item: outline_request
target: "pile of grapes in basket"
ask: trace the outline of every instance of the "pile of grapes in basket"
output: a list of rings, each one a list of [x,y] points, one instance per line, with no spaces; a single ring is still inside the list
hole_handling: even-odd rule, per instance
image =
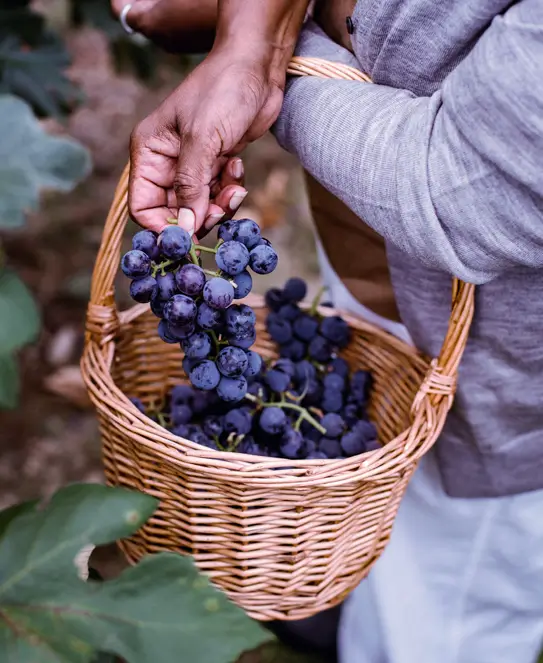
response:
[[[149,302],[153,313],[160,318],[157,333],[166,343],[179,343],[184,357],[181,362],[191,384],[177,384],[161,403],[143,404],[138,398],[131,399],[139,410],[176,435],[211,449],[290,459],[321,459],[344,458],[380,448],[375,427],[366,416],[372,379],[368,371],[358,370],[351,374],[347,362],[337,354],[350,343],[350,328],[338,315],[322,316],[318,311],[318,296],[311,307],[300,305],[308,292],[304,280],[289,278],[283,289],[273,288],[266,293],[265,300],[269,311],[266,320],[266,331],[278,347],[279,359],[265,361],[251,348],[256,340],[256,314],[247,304],[233,302],[247,296],[253,287],[249,268],[260,274],[270,274],[277,266],[278,256],[253,220],[244,219],[226,222],[219,227],[217,246],[209,248],[194,244],[188,234],[177,226],[169,226],[159,235],[147,230],[138,232],[133,239],[133,248],[122,257],[121,270],[131,279],[130,294],[139,303]],[[204,269],[200,255],[214,253],[216,270]]]

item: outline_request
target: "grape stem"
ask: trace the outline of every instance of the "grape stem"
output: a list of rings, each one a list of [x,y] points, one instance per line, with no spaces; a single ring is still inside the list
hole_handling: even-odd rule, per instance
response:
[[[216,254],[217,250],[216,248],[207,247],[202,245],[198,245],[197,248],[198,251],[206,252],[209,253]]]
[[[321,299],[326,289],[324,286],[319,289],[313,300],[309,312],[309,314],[312,316],[316,315]]]
[[[165,268],[175,263],[176,261],[168,259],[160,263],[156,263],[153,268],[152,271],[152,276],[155,277],[160,270],[162,276],[164,276],[166,272],[165,273]]]
[[[301,419],[306,421],[315,428],[323,435],[326,435],[326,430],[317,420],[312,417],[306,409],[301,406],[291,403],[286,402],[282,400],[276,403],[265,403],[261,401],[255,396],[252,394],[246,394],[245,399],[256,404],[260,407],[264,408],[269,407],[278,407],[284,409],[290,409],[298,412]]]
[[[197,253],[197,245],[193,242],[192,241],[191,246],[189,253],[191,260],[195,265],[200,266],[200,260]]]

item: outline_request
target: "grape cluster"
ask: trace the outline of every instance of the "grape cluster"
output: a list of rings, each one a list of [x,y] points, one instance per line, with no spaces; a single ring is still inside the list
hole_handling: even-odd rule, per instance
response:
[[[247,296],[252,289],[252,278],[248,268],[259,274],[270,274],[277,266],[278,258],[269,241],[261,236],[259,227],[252,219],[226,221],[219,227],[217,244],[214,249],[195,245],[186,231],[175,224],[167,227],[158,235],[150,230],[143,230],[135,234],[132,241],[132,249],[122,256],[121,265],[122,272],[131,279],[130,294],[136,302],[149,303],[152,311],[159,319],[158,334],[165,343],[179,343],[184,353],[183,367],[193,386],[202,391],[214,391],[223,401],[235,403],[243,399],[248,389],[247,379],[259,373],[261,361],[259,355],[249,350],[256,338],[254,311],[246,305],[232,303]],[[217,270],[211,271],[203,268],[198,252],[214,254]]]
[[[265,296],[270,311],[266,323],[269,334],[278,343],[280,358],[265,363],[257,353],[235,345],[229,345],[220,350],[213,362],[219,374],[233,381],[244,378],[248,388],[243,404],[224,396],[219,386],[216,390],[202,390],[196,375],[191,374],[192,385],[178,385],[173,388],[160,408],[151,409],[146,413],[176,435],[215,450],[234,451],[255,455],[291,459],[329,459],[346,458],[380,448],[376,428],[366,415],[372,384],[371,372],[358,370],[351,374],[347,362],[337,353],[349,343],[350,333],[348,325],[340,316],[320,316],[317,311],[318,299],[310,310],[303,310],[299,305],[306,294],[306,285],[301,279],[293,278],[288,281],[283,289],[270,289]],[[240,304],[227,310],[223,324],[225,333],[233,336],[248,325],[254,326],[254,312]],[[207,352],[207,335],[201,334],[184,345],[186,360]],[[145,413],[142,403],[135,400],[137,407]]]

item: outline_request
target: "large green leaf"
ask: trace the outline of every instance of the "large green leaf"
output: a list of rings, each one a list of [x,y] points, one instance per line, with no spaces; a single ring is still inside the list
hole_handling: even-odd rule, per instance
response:
[[[0,408],[11,409],[17,405],[20,385],[18,368],[16,360],[14,356],[10,354],[0,354]]]
[[[0,271],[0,355],[8,355],[19,348],[34,340],[38,333],[40,325],[39,313],[33,297],[25,285],[16,274],[8,270]]]
[[[39,194],[42,189],[52,189],[60,191],[68,191],[88,175],[91,165],[88,151],[73,139],[48,135],[44,130],[28,105],[22,100],[10,95],[0,95],[0,116],[2,120],[0,127],[0,204],[0,227],[20,227],[24,222],[26,212],[36,209],[39,199]]]
[[[197,572],[190,559],[170,552],[144,558],[137,566],[127,569],[117,579],[106,582],[83,582],[77,575],[73,560],[79,550],[89,544],[104,544],[126,536],[140,526],[150,515],[157,502],[141,494],[97,485],[87,486],[78,485],[60,490],[45,510],[25,513],[12,519],[0,541],[0,660],[5,663],[89,663],[98,650],[115,654],[132,663],[231,663],[243,651],[270,639],[269,634],[234,605]]]

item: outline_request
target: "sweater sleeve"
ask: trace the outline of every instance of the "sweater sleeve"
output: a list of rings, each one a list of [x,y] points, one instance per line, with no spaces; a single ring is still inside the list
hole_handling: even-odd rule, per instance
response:
[[[280,144],[297,155],[305,168],[370,226],[405,253],[429,265],[473,283],[486,283],[504,271],[518,266],[543,268],[543,179],[540,156],[543,152],[543,4],[538,0],[521,0],[504,14],[496,17],[469,55],[446,78],[440,90],[429,97],[418,97],[406,90],[374,84],[309,78],[292,79],[288,84],[283,108],[273,130]],[[344,61],[345,51],[310,26],[301,39],[298,54]]]

